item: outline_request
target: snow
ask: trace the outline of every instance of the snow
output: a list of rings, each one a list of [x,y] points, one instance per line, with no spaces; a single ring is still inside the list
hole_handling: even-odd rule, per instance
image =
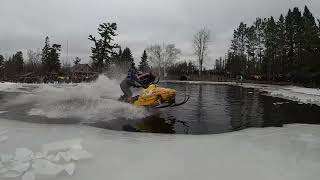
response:
[[[245,180],[271,180],[317,180],[320,175],[319,169],[320,165],[320,133],[318,125],[305,125],[299,124],[289,125],[282,128],[274,128],[252,129],[227,134],[195,136],[189,135],[167,135],[118,132],[77,125],[68,126],[31,124],[27,123],[0,119],[0,127],[7,129],[9,138],[5,146],[0,145],[0,154],[11,154],[18,148],[24,147],[22,155],[27,155],[28,149],[35,152],[44,150],[54,155],[66,153],[72,150],[89,152],[95,156],[90,159],[79,161],[70,160],[66,162],[62,159],[56,163],[43,158],[30,161],[32,167],[21,178],[28,180],[41,179],[49,177],[58,180],[99,180],[103,179],[116,180],[123,180],[148,179],[152,180],[175,179],[192,180],[196,179],[207,180],[217,179],[224,180],[232,179]],[[55,148],[51,145],[58,145],[60,148]],[[14,176],[18,174],[7,174]],[[38,153],[34,153],[36,158]]]
[[[165,82],[175,83],[188,84],[200,84],[221,85],[225,85],[240,86],[246,88],[252,88],[257,89],[261,91],[266,92],[266,95],[272,96],[294,101],[306,104],[312,104],[320,106],[320,89],[312,88],[306,88],[294,86],[283,86],[275,85],[257,84],[247,83],[225,82],[221,82],[199,81],[162,81]]]
[[[28,171],[30,172],[26,172],[22,177],[22,180],[35,180],[35,175],[33,171]]]

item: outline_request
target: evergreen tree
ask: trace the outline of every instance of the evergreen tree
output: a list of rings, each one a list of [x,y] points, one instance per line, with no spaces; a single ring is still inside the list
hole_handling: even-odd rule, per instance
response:
[[[41,54],[42,58],[42,64],[44,67],[45,68],[44,71],[46,71],[46,69],[49,63],[48,60],[49,62],[49,53],[50,45],[49,38],[48,35],[45,39],[45,44],[42,50],[42,56]]]
[[[264,72],[267,76],[268,79],[272,79],[270,78],[277,74],[277,69],[279,68],[275,65],[277,64],[276,59],[277,47],[278,49],[277,40],[277,26],[273,17],[269,18],[266,24],[265,33],[266,40],[265,38],[265,40],[266,52],[263,65]]]
[[[121,46],[119,46],[119,50],[117,54],[116,52],[112,57],[113,64],[120,69],[122,69],[122,67],[121,67],[123,63],[122,56],[123,52],[122,54],[122,50]]]
[[[131,51],[131,50],[127,47],[123,50],[121,58],[122,62],[122,68],[125,68],[122,70],[126,71],[127,71],[127,70],[131,65],[134,61]]]
[[[143,72],[145,72],[149,70],[150,69],[148,63],[148,57],[145,49],[141,58],[141,60],[139,66],[139,70]]]
[[[247,27],[246,34],[246,42],[247,60],[247,76],[249,76],[255,73],[256,72],[255,68],[256,62],[256,58],[255,53],[258,48],[258,41],[255,28],[256,27],[252,26],[248,28]]]
[[[3,67],[4,63],[4,59],[3,55],[0,54],[0,68]]]
[[[257,55],[257,63],[256,67],[257,71],[261,73],[262,71],[262,59],[264,54],[265,46],[264,48],[265,38],[264,30],[265,26],[265,20],[260,19],[262,18],[257,18],[255,22],[254,23],[255,31],[257,42],[257,49],[255,54]]]
[[[292,15],[293,19],[293,23],[294,41],[294,46],[295,58],[295,62],[294,64],[296,69],[300,67],[303,64],[302,59],[302,54],[303,36],[303,24],[301,12],[299,9],[300,8],[295,7],[293,10]]]
[[[60,57],[61,45],[57,44],[52,44],[54,45],[50,46],[49,39],[49,37],[46,37],[45,42],[45,44],[42,50],[42,61],[43,71],[46,72],[57,72],[60,70],[61,66],[60,60],[59,57]]]
[[[302,47],[303,51],[303,57],[306,61],[306,63],[305,65],[309,66],[311,68],[317,63],[313,61],[317,60],[316,59],[317,51],[319,52],[319,43],[319,39],[318,30],[315,19],[312,14],[309,10],[307,6],[306,5],[303,15],[303,39],[303,43]]]
[[[112,58],[116,54],[113,50],[119,47],[118,45],[113,43],[115,35],[116,36],[117,36],[116,32],[117,28],[117,24],[115,23],[104,23],[99,25],[98,32],[100,36],[100,40],[95,37],[91,35],[89,35],[89,41],[90,39],[94,43],[94,47],[91,48],[92,53],[91,57],[92,59],[94,68],[100,72],[102,72],[103,68],[109,68],[110,64],[111,64]]]
[[[281,13],[281,15],[277,23],[277,33],[276,35],[278,48],[277,49],[277,55],[279,66],[279,73],[283,74],[282,75],[288,72],[287,61],[286,57],[287,53],[285,46],[286,46],[286,42],[285,38],[286,38],[285,20],[283,15]]]
[[[58,72],[60,70],[61,66],[60,60],[59,57],[60,57],[61,45],[57,44],[53,44],[51,48],[49,48],[48,67],[49,72]]]
[[[23,73],[24,61],[23,57],[23,53],[20,51],[16,53],[13,57],[13,62],[15,65],[16,69],[16,73],[19,74]]]

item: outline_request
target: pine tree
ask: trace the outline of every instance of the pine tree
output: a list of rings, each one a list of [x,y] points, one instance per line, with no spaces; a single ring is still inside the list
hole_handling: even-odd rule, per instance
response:
[[[287,61],[286,57],[287,53],[285,46],[286,46],[286,42],[285,38],[286,38],[285,20],[283,15],[281,13],[281,15],[277,23],[277,43],[278,47],[277,50],[277,54],[279,61],[280,72],[283,76],[283,74],[288,72]]]
[[[258,46],[255,54],[257,55],[257,63],[256,67],[258,72],[262,73],[262,59],[264,54],[265,46],[264,48],[265,40],[265,36],[264,32],[265,24],[265,20],[260,19],[262,18],[257,18],[255,22],[254,23],[255,31],[256,31],[255,33],[257,37],[256,36],[257,42],[257,46]]]
[[[265,44],[266,48],[266,52],[264,60],[264,71],[268,78],[269,79],[275,75],[276,73],[277,75],[276,62],[277,64],[276,60],[275,56],[276,56],[277,47],[278,47],[276,43],[277,41],[277,27],[275,21],[273,17],[272,17],[268,19],[265,30],[265,34],[266,40]]]
[[[255,29],[255,27],[253,26],[246,28],[246,42],[247,60],[247,67],[248,67],[246,75],[248,76],[252,75],[255,71],[255,63],[256,65],[255,53],[257,49],[258,43],[257,37]]]
[[[60,60],[59,57],[60,57],[61,45],[57,44],[52,44],[54,45],[50,46],[49,39],[49,37],[46,37],[45,41],[45,45],[42,50],[42,59],[43,71],[46,72],[56,72],[60,70],[61,66]]]
[[[60,57],[61,45],[57,44],[53,44],[51,48],[49,48],[48,66],[49,73],[50,72],[58,72],[60,70],[61,66],[60,60],[59,57]]]
[[[42,50],[42,57],[41,61],[42,59],[42,64],[44,68],[44,71],[48,70],[47,69],[47,67],[49,63],[48,60],[49,62],[49,53],[50,45],[49,38],[48,35],[45,39],[45,44]]]
[[[121,58],[122,62],[122,66],[124,69],[122,70],[126,71],[131,65],[134,61],[131,51],[127,46],[123,51],[122,54]]]
[[[100,40],[95,37],[91,35],[89,35],[89,41],[90,39],[93,43],[94,41],[94,47],[91,48],[92,53],[91,58],[92,59],[94,68],[100,72],[105,68],[108,69],[111,63],[112,59],[112,58],[117,53],[113,50],[119,47],[118,45],[113,43],[115,35],[116,36],[117,36],[116,32],[117,28],[117,24],[115,23],[104,23],[99,25],[98,32],[100,36]]]
[[[299,9],[300,8],[295,7],[293,10],[292,14],[293,20],[294,39],[294,44],[295,60],[295,68],[297,69],[303,64],[302,59],[302,54],[303,36],[303,24],[301,12]]]
[[[149,70],[150,69],[148,63],[148,57],[145,49],[141,58],[141,60],[139,66],[139,70],[143,72],[145,72]]]
[[[290,8],[286,16],[285,21],[286,41],[286,45],[287,59],[287,63],[289,71],[290,71],[293,69],[295,56],[294,47],[295,46],[294,41],[294,34],[293,19],[293,15],[291,10]]]
[[[13,57],[13,61],[16,67],[16,73],[19,74],[23,73],[24,61],[23,57],[23,53],[20,51],[16,53]]]
[[[4,63],[4,59],[3,55],[0,54],[0,68],[3,67]]]

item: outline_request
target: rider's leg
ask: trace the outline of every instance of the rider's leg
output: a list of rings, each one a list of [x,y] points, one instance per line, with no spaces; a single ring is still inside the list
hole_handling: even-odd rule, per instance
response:
[[[132,101],[132,92],[130,88],[131,87],[126,79],[122,81],[120,85],[121,89],[122,90],[127,101],[130,102]]]

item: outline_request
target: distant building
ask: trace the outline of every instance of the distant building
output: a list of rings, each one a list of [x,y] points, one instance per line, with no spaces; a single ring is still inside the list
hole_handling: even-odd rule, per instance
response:
[[[88,74],[95,73],[91,67],[87,64],[77,64],[72,67],[71,68],[71,72],[73,73]]]
[[[71,79],[74,83],[75,82],[92,81],[98,77],[98,73],[94,71],[92,67],[89,66],[89,64],[77,64],[72,67],[71,68],[71,73],[72,75]]]

